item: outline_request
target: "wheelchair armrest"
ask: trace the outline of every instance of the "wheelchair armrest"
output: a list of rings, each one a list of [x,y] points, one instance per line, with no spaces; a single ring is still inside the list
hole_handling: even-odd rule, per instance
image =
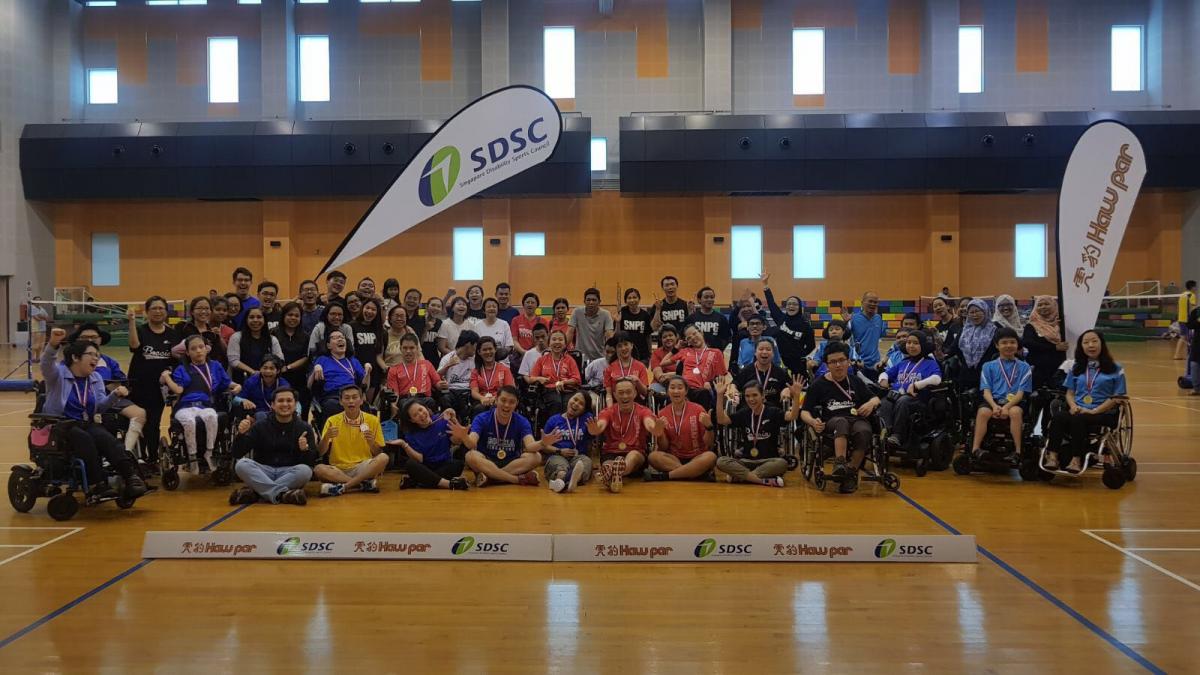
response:
[[[53,415],[42,413],[32,413],[27,417],[31,420],[48,424],[58,423],[71,419],[61,415]]]

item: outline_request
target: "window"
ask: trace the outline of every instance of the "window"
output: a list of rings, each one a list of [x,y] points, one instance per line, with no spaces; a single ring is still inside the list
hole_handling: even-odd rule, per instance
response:
[[[238,4],[253,5],[260,5],[262,0],[238,0]]]
[[[959,93],[983,93],[983,26],[959,26]]]
[[[453,280],[483,280],[483,228],[454,228],[453,233]]]
[[[762,227],[757,225],[743,225],[731,227],[731,278],[736,279],[757,279],[762,273]]]
[[[236,37],[208,38],[208,65],[209,103],[237,103],[239,99],[238,42]]]
[[[514,234],[514,238],[513,243],[515,256],[545,256],[545,234],[542,232],[519,232]]]
[[[825,231],[823,225],[796,225],[793,229],[793,279],[820,279],[825,278]]]
[[[792,66],[793,74],[793,95],[824,95],[825,89],[824,28],[802,28],[793,30],[792,43],[793,62]]]
[[[1015,267],[1014,272],[1016,278],[1043,278],[1047,276],[1046,263],[1047,256],[1046,229],[1045,224],[1016,224],[1015,229],[1014,252]]]
[[[92,233],[92,286],[116,286],[120,284],[120,270],[119,239],[116,233]]]
[[[147,0],[145,4],[152,6],[201,5],[206,5],[208,0]]]
[[[86,5],[88,7],[113,7],[117,5],[116,0],[87,0]]]
[[[89,69],[88,74],[88,104],[118,104],[118,71],[114,69]]]
[[[330,101],[329,68],[329,36],[313,35],[304,35],[299,37],[300,101]]]
[[[606,138],[601,137],[591,138],[591,171],[606,171],[607,167],[607,142]]]
[[[1143,91],[1143,65],[1142,26],[1113,26],[1111,30],[1111,91]]]
[[[547,27],[544,31],[544,84],[546,93],[552,98],[561,99],[575,99],[575,32],[573,27]]]
[[[327,4],[329,0],[296,0],[298,4]]]

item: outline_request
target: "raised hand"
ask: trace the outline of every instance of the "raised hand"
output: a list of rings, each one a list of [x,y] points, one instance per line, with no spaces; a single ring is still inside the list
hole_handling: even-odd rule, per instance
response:
[[[51,331],[49,338],[49,345],[56,348],[60,344],[61,344],[66,337],[67,333],[64,329],[55,326]]]
[[[556,430],[549,433],[543,434],[541,441],[546,445],[544,446],[553,446],[562,440],[563,436],[560,430]]]
[[[314,366],[312,376],[314,381],[324,381],[323,367],[319,365]]]
[[[592,416],[588,421],[586,426],[590,435],[595,436],[599,436],[602,432],[598,419]]]
[[[307,434],[302,434],[298,440],[298,449],[302,452],[306,452],[309,448],[309,443]],[[243,421],[248,423],[248,419]]]
[[[763,287],[765,288],[768,287],[769,283],[770,274],[767,272],[763,272],[759,277]]]
[[[466,440],[469,434],[469,428],[458,423],[456,419],[450,419],[448,422],[448,435],[457,442],[461,443]]]
[[[238,434],[245,434],[252,428],[253,422],[251,418],[248,417],[241,420],[238,425],[237,430]],[[304,441],[302,436],[302,442],[307,442]]]

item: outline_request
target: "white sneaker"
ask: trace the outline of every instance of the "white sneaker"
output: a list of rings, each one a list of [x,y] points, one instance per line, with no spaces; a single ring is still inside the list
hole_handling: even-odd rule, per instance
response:
[[[551,490],[556,493],[560,493],[563,492],[566,486],[566,482],[560,478],[554,478],[548,482],[548,485]]]
[[[763,482],[763,485],[769,487],[775,487],[780,488],[784,487],[784,483],[783,478],[778,476],[767,479]]]
[[[322,497],[335,497],[343,494],[344,489],[342,484],[332,483],[323,483],[321,486],[319,496]]]

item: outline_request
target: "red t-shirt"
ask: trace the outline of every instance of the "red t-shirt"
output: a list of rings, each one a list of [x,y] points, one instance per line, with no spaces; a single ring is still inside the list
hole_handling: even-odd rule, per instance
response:
[[[676,356],[676,360],[684,362],[682,376],[689,387],[695,389],[704,387],[716,377],[728,373],[723,354],[718,350],[711,348],[704,348],[698,349],[689,347],[680,350]]]
[[[680,459],[686,459],[694,457],[702,453],[705,449],[704,441],[705,427],[701,424],[700,415],[705,413],[704,408],[697,403],[686,401],[682,417],[677,417],[673,405],[666,405],[659,412],[658,417],[664,420],[665,432],[668,442],[668,451]]]
[[[551,334],[557,330],[563,332],[568,338],[566,349],[571,351],[574,347],[574,341],[570,337],[569,315],[565,320],[560,323],[556,321],[552,316],[549,320],[549,333]]]
[[[654,413],[647,407],[634,403],[632,413],[621,413],[617,404],[613,404],[599,413],[598,418],[607,421],[607,427],[604,432],[602,452],[613,454],[625,454],[632,450],[638,450],[644,454],[647,450],[649,435],[644,426],[644,419],[654,417]],[[622,443],[627,447],[620,449]]]
[[[509,366],[498,362],[491,368],[480,369],[478,367],[472,371],[470,386],[478,389],[480,395],[492,394],[493,396],[497,395],[500,388],[506,385],[515,387],[515,381]]]
[[[625,377],[631,377],[639,380],[645,385],[649,385],[650,381],[650,377],[649,372],[643,363],[635,359],[631,359],[631,365],[625,366],[621,365],[619,359],[616,359],[606,367],[603,377],[603,383],[606,390],[613,391],[616,380]]]
[[[547,385],[553,387],[557,382],[569,379],[573,379],[577,383],[582,383],[582,378],[578,366],[574,359],[565,352],[557,362],[551,352],[547,352],[540,357],[533,367],[530,374],[536,377],[545,377],[549,378]]]
[[[427,397],[431,395],[433,386],[441,382],[441,378],[428,360],[421,359],[412,364],[401,362],[388,369],[387,386],[400,397],[414,395],[411,390],[415,388],[417,394]]]
[[[519,314],[510,321],[511,332],[514,340],[522,349],[527,350],[531,349],[534,345],[533,334],[533,327],[539,324],[544,325],[548,325],[548,321],[545,317],[536,316],[531,320],[523,313]]]

